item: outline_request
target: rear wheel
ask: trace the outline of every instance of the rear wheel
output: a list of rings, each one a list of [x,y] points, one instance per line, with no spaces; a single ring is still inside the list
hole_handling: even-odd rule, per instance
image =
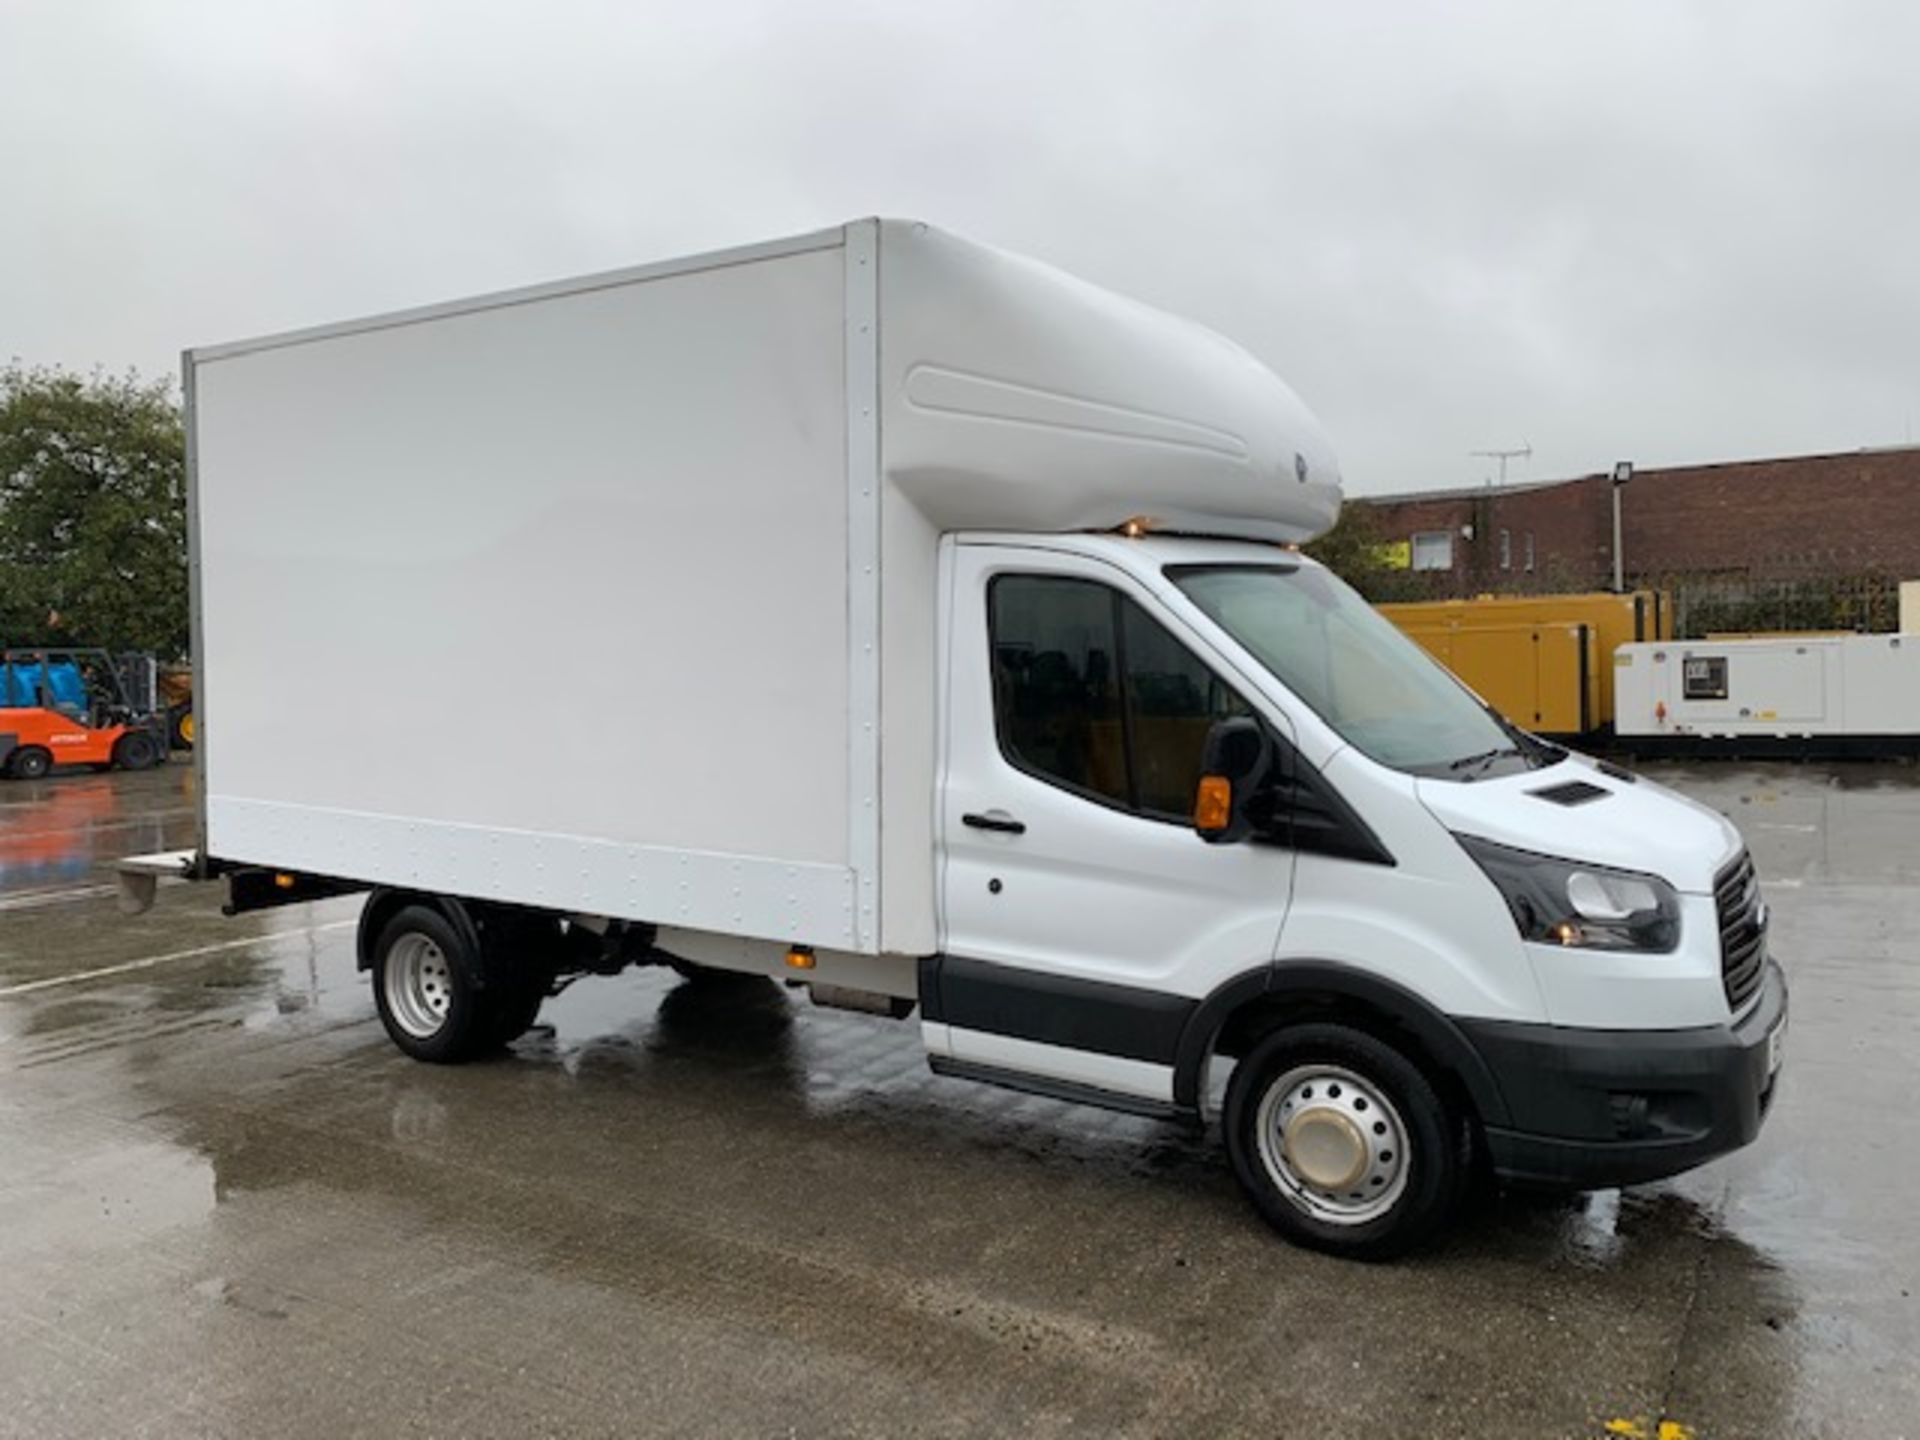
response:
[[[729,986],[760,985],[767,977],[754,973],[730,970],[709,966],[675,957],[668,961],[670,968],[685,981],[696,986],[719,988]]]
[[[195,739],[195,724],[191,701],[171,709],[169,716],[169,740],[173,749],[193,749]]]
[[[397,912],[382,929],[375,945],[372,970],[376,1007],[389,1036],[401,1050],[416,1059],[437,1063],[459,1063],[495,1045],[495,1018],[477,982],[479,957],[441,913],[423,905],[408,905]]]
[[[515,985],[491,988],[487,997],[490,1020],[490,1042],[495,1048],[510,1045],[534,1025],[541,1007],[548,996],[549,985],[544,976],[534,976]]]
[[[14,751],[7,764],[7,773],[17,779],[32,780],[44,778],[52,769],[52,758],[50,752],[40,746],[27,746]]]
[[[1228,1148],[1237,1177],[1262,1216],[1288,1239],[1309,1247],[1356,1258],[1377,1259],[1399,1254],[1429,1238],[1453,1212],[1467,1168],[1462,1126],[1422,1070],[1393,1046],[1364,1031],[1332,1022],[1284,1026],[1263,1038],[1236,1068],[1229,1086],[1224,1124]]]
[[[159,746],[152,736],[143,731],[129,731],[116,742],[113,752],[114,763],[124,770],[138,771],[150,768],[160,760]]]
[[[564,933],[556,917],[538,912],[488,908],[477,915],[485,956],[487,987],[483,998],[488,1014],[489,1043],[496,1048],[511,1044],[533,1025],[544,1002],[550,995],[564,944]]]

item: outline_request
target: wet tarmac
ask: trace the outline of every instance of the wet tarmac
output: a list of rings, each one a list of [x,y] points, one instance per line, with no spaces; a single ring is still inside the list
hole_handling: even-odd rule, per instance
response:
[[[578,984],[501,1060],[452,1070],[411,1064],[387,1044],[352,959],[352,899],[223,920],[214,887],[173,887],[139,920],[114,912],[109,864],[116,855],[191,843],[190,769],[0,784],[0,1434],[26,1436],[1035,1435],[1677,1436],[1831,1436],[1920,1437],[1920,779],[1913,767],[1658,767],[1657,773],[1741,823],[1766,881],[1796,1006],[1784,1091],[1757,1145],[1673,1183],[1562,1201],[1490,1199],[1438,1251],[1388,1267],[1345,1264],[1285,1247],[1242,1203],[1216,1146],[1151,1123],[931,1077],[911,1025],[817,1010],[770,983],[712,992],[655,970]]]

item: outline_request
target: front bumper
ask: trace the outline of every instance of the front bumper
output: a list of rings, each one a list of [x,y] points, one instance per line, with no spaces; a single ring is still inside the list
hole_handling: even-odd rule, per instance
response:
[[[1507,1105],[1509,1124],[1485,1129],[1494,1171],[1511,1182],[1594,1189],[1643,1182],[1673,1175],[1745,1145],[1756,1137],[1776,1092],[1780,1071],[1770,1067],[1770,1039],[1788,1015],[1788,987],[1778,964],[1770,960],[1759,997],[1742,1018],[1729,1024],[1672,1031],[1613,1031],[1482,1020],[1458,1022],[1493,1074]]]

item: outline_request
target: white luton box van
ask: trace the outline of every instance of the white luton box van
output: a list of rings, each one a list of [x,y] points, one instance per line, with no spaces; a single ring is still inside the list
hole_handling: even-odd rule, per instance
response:
[[[1233,1060],[1220,1123],[1235,1171],[1263,1216],[1294,1240],[1349,1254],[1391,1254],[1435,1230],[1478,1164],[1510,1180],[1593,1187],[1673,1174],[1754,1139],[1773,1093],[1787,1004],[1751,862],[1727,820],[1660,787],[1517,732],[1294,545],[1333,523],[1341,490],[1330,445],[1296,395],[1244,351],[1209,331],[923,224],[866,220],[802,238],[188,353],[201,848],[126,863],[133,904],[170,870],[226,877],[233,910],[367,889],[358,950],[392,1040],[421,1060],[460,1061],[520,1035],[557,982],[638,962],[791,977],[821,1001],[917,1018],[936,1071],[1176,1121],[1204,1122],[1214,1061]],[[287,659],[350,683],[364,704],[312,707],[288,683]]]

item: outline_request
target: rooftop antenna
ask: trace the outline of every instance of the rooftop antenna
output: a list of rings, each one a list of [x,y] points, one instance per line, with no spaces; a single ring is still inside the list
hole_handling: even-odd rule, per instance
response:
[[[1499,466],[1499,485],[1504,486],[1506,482],[1508,460],[1515,458],[1530,458],[1533,452],[1529,443],[1523,442],[1522,447],[1511,449],[1499,449],[1477,450],[1469,452],[1470,456],[1497,459]]]

